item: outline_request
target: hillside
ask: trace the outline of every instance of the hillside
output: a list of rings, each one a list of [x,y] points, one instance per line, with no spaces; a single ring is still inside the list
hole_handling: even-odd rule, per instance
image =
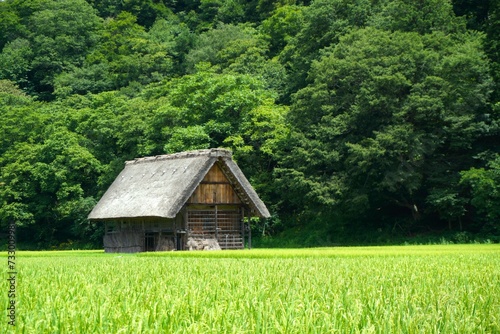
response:
[[[0,2],[0,225],[17,222],[19,244],[28,248],[66,247],[100,247],[103,229],[85,218],[129,158],[216,147],[228,148],[274,216],[267,221],[254,223],[254,234],[300,245],[320,245],[358,243],[391,243],[444,237],[456,242],[500,240],[500,38],[500,5],[497,1],[447,0],[318,0],[314,1],[222,0],[8,0]]]

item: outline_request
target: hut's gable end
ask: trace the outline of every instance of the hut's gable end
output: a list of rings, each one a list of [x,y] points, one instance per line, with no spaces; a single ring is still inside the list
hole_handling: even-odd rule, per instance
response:
[[[198,186],[196,188],[188,201],[189,204],[241,204],[242,202],[234,190],[232,185],[223,172],[217,163],[212,166]]]

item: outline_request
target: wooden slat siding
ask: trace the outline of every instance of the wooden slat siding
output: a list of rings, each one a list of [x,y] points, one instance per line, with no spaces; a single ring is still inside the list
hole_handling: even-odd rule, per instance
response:
[[[103,241],[105,250],[105,252],[110,253],[133,253],[142,251],[143,247],[144,240],[143,233],[138,232],[134,231],[120,231],[118,232],[108,233],[104,235]]]
[[[189,236],[200,238],[217,238],[219,244],[222,249],[243,249],[243,239],[241,233],[240,221],[241,217],[241,213],[238,209],[217,211],[217,218],[215,214],[215,210],[188,210],[188,226]],[[220,229],[216,232],[216,225]]]
[[[229,182],[220,168],[216,162],[211,168],[202,181],[203,182]]]
[[[222,249],[239,249],[243,248],[243,239],[241,231],[241,209],[244,204],[233,187],[231,182],[221,168],[217,162],[211,168],[197,187],[188,201],[187,224],[188,236],[206,238],[217,238],[218,242]]]
[[[200,235],[215,235],[215,210],[188,210],[188,229],[191,234],[199,236]]]
[[[243,249],[243,239],[240,226],[241,222],[241,212],[237,210],[226,210],[224,211],[219,211],[218,216],[218,225],[220,229],[218,235],[218,240],[219,244],[222,249]]]
[[[199,185],[198,185],[193,194],[188,201],[189,204],[241,204],[241,201],[228,180],[218,165],[219,164],[214,164]]]

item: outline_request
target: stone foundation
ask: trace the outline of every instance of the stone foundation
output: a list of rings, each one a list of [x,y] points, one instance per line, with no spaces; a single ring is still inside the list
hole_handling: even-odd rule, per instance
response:
[[[221,248],[217,240],[214,238],[207,239],[203,238],[199,238],[189,237],[187,241],[187,246],[189,250],[221,250]]]

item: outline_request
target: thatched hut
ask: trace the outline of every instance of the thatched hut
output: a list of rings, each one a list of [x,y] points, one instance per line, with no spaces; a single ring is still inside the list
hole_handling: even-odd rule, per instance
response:
[[[101,221],[105,223],[104,247],[106,252],[134,252],[197,249],[240,249],[244,247],[246,227],[244,217],[259,217],[266,218],[270,216],[266,207],[232,158],[231,153],[223,149],[210,149],[141,158],[126,162],[124,168],[88,216],[91,221]]]

